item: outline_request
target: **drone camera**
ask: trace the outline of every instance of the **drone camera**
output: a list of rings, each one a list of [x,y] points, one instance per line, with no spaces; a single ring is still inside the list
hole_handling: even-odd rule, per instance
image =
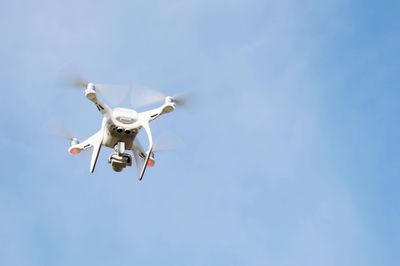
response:
[[[122,154],[122,156],[121,156],[117,153],[112,153],[109,158],[109,162],[112,166],[114,171],[119,172],[123,170],[126,166],[131,166],[132,164],[132,159],[130,155],[126,153]]]

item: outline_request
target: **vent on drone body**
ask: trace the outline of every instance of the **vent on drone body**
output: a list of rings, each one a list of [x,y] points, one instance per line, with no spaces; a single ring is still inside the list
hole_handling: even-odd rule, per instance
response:
[[[113,126],[112,125],[111,130],[114,132],[118,132],[116,133],[128,135],[134,134],[138,131],[135,129],[130,129],[121,127]]]

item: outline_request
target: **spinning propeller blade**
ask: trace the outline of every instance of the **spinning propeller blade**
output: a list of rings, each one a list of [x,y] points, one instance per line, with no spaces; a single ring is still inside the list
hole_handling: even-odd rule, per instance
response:
[[[173,99],[173,101],[177,106],[186,107],[189,105],[191,105],[193,95],[191,93],[187,92],[188,93],[182,93],[172,97]]]
[[[167,95],[159,91],[146,87],[139,87],[134,89],[134,93],[131,96],[131,105],[136,108],[145,106],[157,103],[164,101],[167,96]],[[173,102],[178,106],[186,106],[186,105],[188,101],[189,95],[185,94],[180,94],[182,95],[174,96],[172,98]]]
[[[61,139],[64,141],[67,140],[69,144],[69,146],[79,143],[78,139],[76,137],[73,133],[58,122],[54,121],[50,121],[44,128],[46,132],[54,137]],[[83,155],[84,158],[89,158],[90,154],[89,152],[88,154],[88,149],[79,149],[75,150],[73,148],[70,152],[73,154],[78,154]]]
[[[129,88],[128,86],[121,85],[101,84],[95,84],[95,88],[105,99],[110,101],[112,104],[117,105],[121,104],[121,101],[122,103],[124,99],[126,99],[130,89]]]
[[[137,108],[137,107],[141,107],[153,104],[164,101],[166,96],[162,93],[147,87],[140,87],[134,89],[134,93],[131,96],[131,105]]]
[[[143,107],[154,104],[159,103],[164,101],[167,95],[161,92],[148,87],[141,86],[134,88],[130,100],[132,107],[137,108]],[[131,90],[129,86],[108,84],[94,84],[97,92],[106,100],[115,105],[119,105],[122,101],[126,99]],[[68,86],[72,86],[79,89],[86,89],[89,82],[88,80],[84,78],[78,73],[74,71],[67,70],[65,75],[67,82]],[[191,104],[192,93],[179,94],[181,95],[172,96],[173,102],[178,106],[182,106],[186,107]]]
[[[69,130],[60,125],[54,122],[52,123],[48,123],[45,127],[45,129],[49,134],[59,138],[65,139],[71,141],[75,138],[74,134]]]
[[[184,145],[182,140],[177,136],[173,134],[168,134],[164,133],[155,140],[154,143],[153,152],[159,152],[171,150],[175,150],[183,148]]]
[[[129,93],[129,88],[128,86],[109,84],[94,84],[95,86],[96,91],[106,100],[108,100],[111,104],[116,105],[120,105],[123,100],[127,98],[127,96]],[[75,77],[71,77],[72,82],[67,82],[71,85],[76,88],[81,89],[86,89],[89,83],[86,79],[82,78],[78,75],[75,75]]]
[[[73,82],[73,85],[78,88],[86,89],[89,82],[86,81],[81,78],[75,78]]]

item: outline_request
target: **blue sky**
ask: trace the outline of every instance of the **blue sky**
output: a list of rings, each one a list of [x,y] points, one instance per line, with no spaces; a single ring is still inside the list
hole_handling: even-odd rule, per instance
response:
[[[1,128],[0,229],[0,265],[353,265],[399,265],[400,219],[399,175],[400,171],[398,114],[400,110],[399,73],[400,22],[398,17],[400,5],[397,1],[240,1],[72,1],[4,1],[0,3],[0,78],[2,82]],[[111,150],[103,149],[96,172],[89,175],[89,156],[73,157],[67,153],[68,144],[45,133],[45,127],[56,120],[83,140],[99,129],[101,119],[96,110],[79,91],[66,89],[60,81],[62,69],[67,65],[75,67],[94,82],[149,86],[173,95],[188,90],[199,92],[195,110],[178,110],[155,121],[152,126],[156,138],[167,131],[179,136],[185,144],[183,149],[157,154],[157,166],[148,171],[143,182],[137,182],[135,168],[116,174],[106,162]]]

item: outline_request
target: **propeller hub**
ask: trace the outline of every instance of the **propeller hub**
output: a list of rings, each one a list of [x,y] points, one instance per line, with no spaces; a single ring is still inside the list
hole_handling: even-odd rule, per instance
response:
[[[87,89],[90,90],[95,90],[95,85],[92,83],[88,83],[87,85]]]
[[[79,140],[78,139],[74,137],[74,138],[71,139],[71,146],[79,144]]]

